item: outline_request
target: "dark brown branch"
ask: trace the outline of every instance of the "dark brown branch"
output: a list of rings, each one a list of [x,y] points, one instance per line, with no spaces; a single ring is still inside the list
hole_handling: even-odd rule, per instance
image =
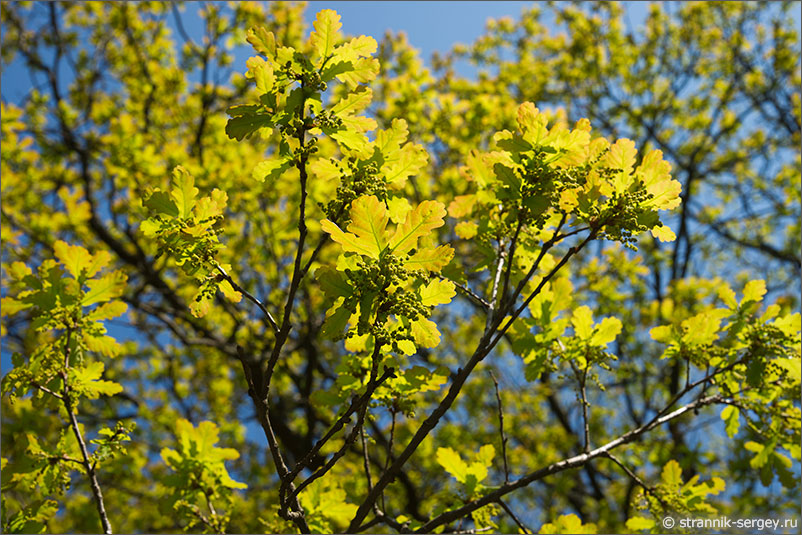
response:
[[[238,346],[237,351],[249,388],[248,392],[255,406],[257,418],[264,431],[273,460],[280,478],[286,478],[289,471],[279,448],[277,439],[270,420],[268,400],[261,368],[258,363],[251,362],[244,354],[242,348]],[[280,508],[279,514],[285,519],[293,521],[302,533],[309,533],[310,529],[304,517],[303,510],[297,498],[293,497],[290,504],[293,510],[287,511],[285,507]],[[289,486],[290,490],[294,491],[294,485],[290,481]]]
[[[301,483],[295,491],[293,491],[292,497],[297,496],[303,489],[314,481],[327,473],[339,460],[347,451],[355,441],[356,437],[364,423],[365,416],[369,403],[371,397],[376,388],[387,379],[395,375],[394,368],[386,368],[383,374],[378,379],[374,378],[369,381],[365,392],[360,398],[358,405],[359,409],[357,422],[338,451],[334,453],[329,461],[308,478]],[[374,362],[378,361],[378,350],[374,350]],[[376,347],[378,348],[380,344],[377,340]],[[371,373],[374,377],[376,373]]]

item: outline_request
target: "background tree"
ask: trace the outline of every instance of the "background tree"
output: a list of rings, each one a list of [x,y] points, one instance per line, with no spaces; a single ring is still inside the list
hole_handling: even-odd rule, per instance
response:
[[[8,531],[122,532],[455,531],[660,531],[664,514],[798,515],[800,442],[800,44],[791,4],[707,3],[653,6],[642,32],[631,29],[619,4],[549,5],[525,9],[519,20],[489,21],[486,36],[434,59],[430,71],[402,35],[345,39],[334,12],[320,11],[310,35],[299,4],[202,3],[203,40],[191,39],[177,4],[2,4],[3,64],[22,59],[31,74],[31,91],[19,102],[2,101],[3,356],[14,365],[3,377],[3,528]],[[245,66],[233,64],[233,50],[247,41],[255,51]],[[478,68],[474,79],[458,76],[456,66],[467,58]]]

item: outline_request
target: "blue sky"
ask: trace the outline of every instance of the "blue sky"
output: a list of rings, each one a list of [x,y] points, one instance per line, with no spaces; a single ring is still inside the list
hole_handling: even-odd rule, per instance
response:
[[[488,18],[512,17],[517,19],[524,8],[531,6],[533,2],[507,1],[390,1],[385,2],[369,1],[313,1],[307,5],[307,19],[310,23],[320,9],[333,9],[341,15],[344,33],[354,35],[372,35],[378,40],[388,30],[403,31],[407,34],[410,44],[419,49],[423,58],[428,61],[433,51],[445,52],[457,43],[469,44],[482,34]],[[631,21],[635,24],[644,20],[649,3],[626,2]]]
[[[333,9],[341,15],[342,31],[348,35],[371,35],[379,41],[387,30],[406,33],[410,44],[419,50],[427,66],[433,52],[447,52],[456,43],[468,44],[484,33],[485,25],[488,19],[509,16],[517,19],[526,7],[531,6],[534,2],[508,1],[312,1],[307,4],[306,17],[310,29],[317,12],[323,9]],[[31,83],[24,63],[18,59],[13,64],[3,69],[3,82],[1,92],[4,99],[18,104],[30,89]],[[201,7],[201,3],[187,2],[184,6],[182,16],[184,25],[191,36],[201,36],[202,30],[197,13]],[[649,2],[624,2],[629,20],[635,30],[645,20]],[[244,61],[253,53],[250,47],[240,47],[236,52],[235,66],[241,63],[244,72]],[[178,39],[174,19],[171,15],[167,20],[173,30],[174,38]],[[467,75],[472,71],[460,69],[460,74]]]

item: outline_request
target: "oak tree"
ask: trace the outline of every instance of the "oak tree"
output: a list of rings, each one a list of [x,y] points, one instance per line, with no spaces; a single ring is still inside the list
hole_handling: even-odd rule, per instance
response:
[[[2,3],[2,65],[24,64],[33,84],[18,101],[2,101],[2,327],[4,368],[2,383],[2,527],[6,532],[518,532],[523,533],[662,532],[664,516],[798,516],[800,465],[800,34],[791,4],[707,3],[652,5],[642,28],[633,29],[619,3],[534,5],[517,19],[489,20],[483,37],[424,62],[403,34],[345,36],[338,13],[321,8],[306,29],[303,4],[33,3]],[[186,8],[199,10],[202,38],[186,32]],[[247,45],[251,56],[241,65],[234,54]],[[476,73],[459,75],[467,62]]]

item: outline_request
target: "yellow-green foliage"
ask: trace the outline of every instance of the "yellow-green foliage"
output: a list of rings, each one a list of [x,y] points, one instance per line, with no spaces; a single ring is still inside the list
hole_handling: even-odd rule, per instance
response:
[[[346,36],[338,13],[321,8],[307,29],[304,5],[292,3],[5,3],[2,9],[2,62],[24,64],[35,83],[23,97],[2,102],[2,334],[4,366],[2,384],[2,529],[7,532],[379,532],[661,532],[664,516],[780,517],[798,513],[800,478],[800,43],[790,4],[692,2],[652,6],[641,28],[629,28],[624,6],[615,2],[524,6],[519,17],[488,21],[483,36],[433,57],[429,68],[404,34]],[[186,23],[187,11],[197,12],[201,35]],[[464,62],[473,62],[475,76],[460,76]]]

